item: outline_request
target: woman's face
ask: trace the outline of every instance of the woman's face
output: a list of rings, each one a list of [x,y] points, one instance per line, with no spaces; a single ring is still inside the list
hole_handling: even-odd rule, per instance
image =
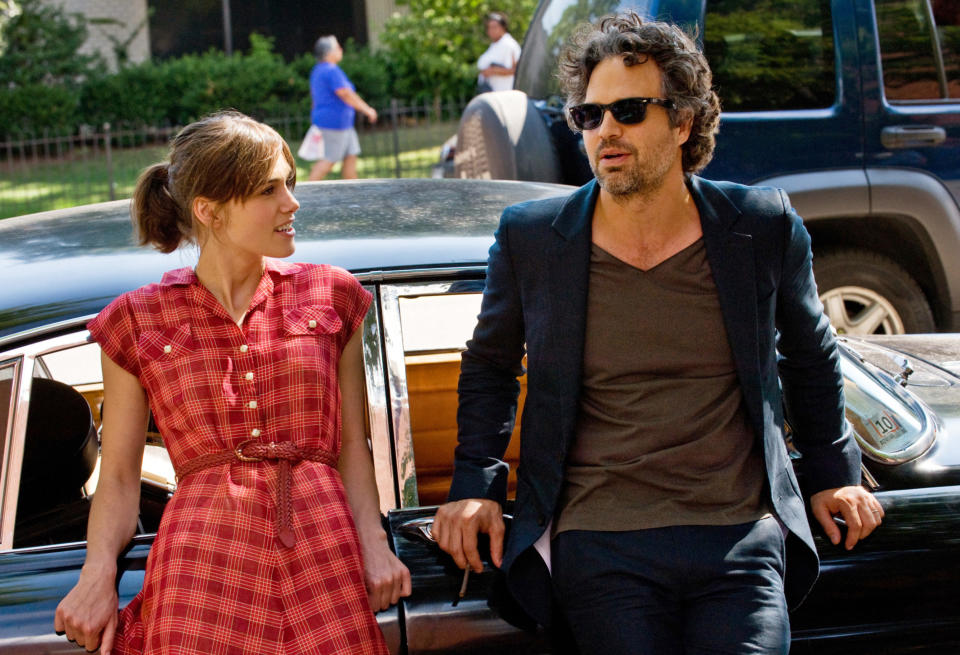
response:
[[[221,244],[239,250],[238,254],[281,258],[290,256],[295,251],[293,220],[299,204],[293,194],[293,170],[279,152],[268,180],[264,183],[247,199],[229,201],[222,209],[225,223],[215,236]]]

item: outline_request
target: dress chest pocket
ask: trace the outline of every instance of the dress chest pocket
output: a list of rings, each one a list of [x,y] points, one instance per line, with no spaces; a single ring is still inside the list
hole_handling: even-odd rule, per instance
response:
[[[286,312],[283,317],[282,338],[287,363],[293,367],[302,367],[305,371],[317,371],[325,363],[336,361],[339,350],[339,336],[343,328],[342,322],[334,307],[322,305],[309,305],[295,308]]]
[[[189,372],[188,361],[194,353],[195,347],[189,326],[179,326],[162,330],[145,331],[140,334],[137,345],[138,355],[140,359],[142,374],[150,387],[157,383],[167,385],[178,385],[183,381],[182,376],[187,376]]]

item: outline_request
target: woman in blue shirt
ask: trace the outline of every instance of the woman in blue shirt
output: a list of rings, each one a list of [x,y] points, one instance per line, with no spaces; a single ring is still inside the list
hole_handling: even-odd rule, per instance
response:
[[[354,122],[356,110],[364,114],[371,123],[376,123],[378,113],[366,103],[356,92],[354,86],[337,64],[343,59],[343,51],[335,36],[320,36],[315,45],[314,50],[317,62],[310,74],[310,87],[312,102],[311,122],[320,129],[322,135],[321,156],[311,168],[308,180],[323,180],[337,161],[342,161],[341,179],[355,179],[357,175],[356,166],[360,148]]]

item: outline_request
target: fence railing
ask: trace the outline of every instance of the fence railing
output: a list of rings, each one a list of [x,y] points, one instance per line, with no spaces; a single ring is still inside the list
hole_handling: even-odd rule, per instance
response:
[[[108,123],[100,126],[82,126],[70,134],[23,134],[0,141],[0,218],[64,207],[130,197],[138,175],[146,166],[164,159],[170,139],[181,126],[161,125],[114,126]],[[429,177],[438,161],[443,143],[455,133],[466,100],[414,104],[393,100],[388,106],[378,109],[378,122],[374,125],[358,119],[357,128],[362,151],[358,161],[358,176],[363,177]],[[265,119],[285,138],[295,154],[309,125],[309,116],[286,116]],[[297,159],[298,178],[305,181],[312,162]],[[340,170],[337,165],[327,179],[338,179]]]

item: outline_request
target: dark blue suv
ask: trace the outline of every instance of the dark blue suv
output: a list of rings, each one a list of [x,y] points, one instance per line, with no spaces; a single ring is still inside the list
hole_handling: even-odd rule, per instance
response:
[[[475,97],[461,120],[453,167],[455,176],[537,180],[582,184],[591,177],[581,141],[566,125],[556,73],[559,52],[576,24],[630,7],[643,15],[676,22],[697,36],[711,65],[724,111],[714,159],[702,175],[709,177],[785,188],[812,234],[817,282],[830,319],[840,332],[866,334],[960,330],[960,2],[954,0],[542,0],[526,36],[514,90]]]

